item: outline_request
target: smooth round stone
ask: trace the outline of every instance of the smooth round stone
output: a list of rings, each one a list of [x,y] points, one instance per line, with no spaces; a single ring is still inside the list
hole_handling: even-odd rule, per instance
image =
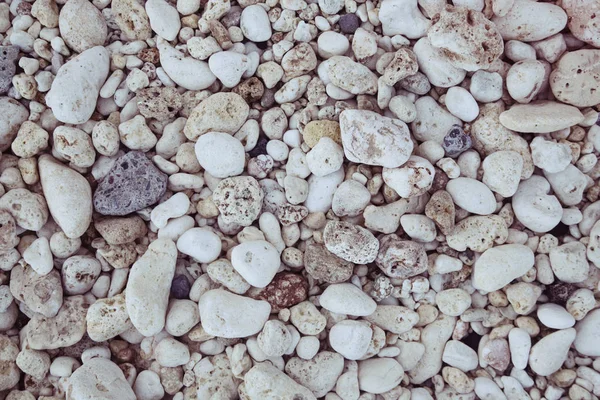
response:
[[[162,37],[158,37],[156,42],[159,50],[160,60],[161,66],[166,74],[176,83],[183,88],[190,90],[200,90],[208,88],[215,82],[216,78],[212,73],[207,63],[190,57],[186,57],[183,53],[173,47]]]
[[[369,348],[373,334],[373,331],[367,322],[351,320],[343,320],[334,325],[330,330],[329,335],[329,343],[334,350],[349,360],[357,360],[363,357],[367,352]]]
[[[496,209],[496,200],[490,189],[483,183],[474,179],[461,177],[449,181],[446,188],[452,197],[455,204],[469,212],[480,215],[488,215],[493,213]]]
[[[218,78],[225,87],[230,88],[237,86],[246,70],[249,60],[247,56],[233,51],[221,51],[212,55],[209,60],[209,67],[214,75]]]
[[[258,4],[253,4],[243,9],[240,19],[240,27],[245,37],[253,42],[263,42],[269,40],[272,34],[271,25],[265,8]]]
[[[465,151],[472,147],[472,140],[470,136],[464,133],[463,129],[458,125],[454,125],[450,130],[444,137],[442,142],[442,146],[445,152],[446,156],[451,157],[456,157]]]
[[[433,166],[427,159],[417,156],[411,156],[405,164],[398,168],[384,168],[382,174],[385,183],[393,189],[400,196],[406,198],[416,197],[421,195],[431,188],[435,175],[435,170]]]
[[[163,398],[165,392],[160,381],[160,376],[156,372],[149,370],[143,370],[138,375],[133,386],[134,391],[138,400],[159,400]]]
[[[523,60],[513,64],[513,65],[508,72],[506,79],[506,83],[509,94],[515,100],[520,103],[529,103],[538,93],[542,87],[545,74],[545,68],[543,62],[536,60]]]
[[[242,243],[234,247],[231,253],[231,262],[236,271],[249,283],[253,286],[260,288],[266,287],[273,279],[280,266],[280,255],[276,248],[270,243],[264,240],[257,240]]]
[[[125,215],[142,209],[156,203],[166,191],[167,185],[167,175],[160,171],[146,156],[143,152],[132,151],[119,158],[109,172],[98,185],[93,198],[95,210],[104,215]]]
[[[246,391],[250,400],[258,400],[270,398],[275,399],[295,399],[316,400],[316,398],[310,390],[295,381],[270,363],[256,363],[244,376]]]
[[[569,328],[575,325],[575,320],[571,314],[565,309],[557,304],[548,303],[538,306],[537,313],[538,319],[546,326],[553,329],[564,329]]]
[[[345,314],[355,316],[366,316],[371,314],[375,311],[377,306],[376,302],[359,288],[353,284],[349,283],[341,283],[329,285],[320,296],[319,301],[322,307],[332,312],[340,314]]]
[[[241,142],[229,134],[220,132],[209,132],[199,137],[195,145],[196,156],[201,166],[214,177],[219,178],[224,178],[239,175],[244,171],[245,155],[244,148]]]
[[[462,342],[455,340],[450,340],[445,345],[442,356],[442,362],[466,372],[476,369],[479,365],[477,353],[467,345]]]
[[[152,30],[166,40],[171,41],[175,39],[180,30],[181,26],[179,15],[175,7],[171,6],[166,0],[148,0],[145,5],[146,12],[147,12]]]
[[[533,372],[541,376],[548,376],[559,370],[567,358],[568,351],[576,336],[576,330],[572,328],[556,331],[544,337],[533,346],[529,358],[529,365]]]
[[[520,182],[517,191],[512,198],[512,205],[516,218],[526,227],[535,232],[548,232],[560,223],[563,212],[563,208],[556,196],[548,194],[550,190],[550,183],[542,176],[535,175],[530,178]]]
[[[384,393],[399,385],[404,375],[404,371],[402,367],[396,360],[389,358],[374,358],[359,362],[358,369],[358,379],[360,389],[368,393],[379,394]]]
[[[177,241],[177,248],[182,253],[190,256],[202,263],[209,263],[217,259],[221,251],[221,240],[218,235],[208,229],[198,228],[192,228],[184,233]]]
[[[346,34],[352,34],[357,30],[360,25],[360,20],[355,14],[349,13],[351,14],[346,14],[342,15],[338,22],[341,31]]]
[[[600,340],[600,309],[592,311],[582,320],[577,323],[575,327],[577,334],[574,344],[575,349],[580,353],[587,356],[594,357],[600,356],[600,348],[598,344]]]
[[[506,198],[513,196],[517,191],[523,167],[523,159],[519,153],[512,151],[497,151],[487,156],[482,163],[482,167],[484,172],[482,181],[493,191]]]
[[[455,116],[466,122],[471,122],[479,115],[479,107],[476,101],[470,93],[465,89],[459,86],[455,86],[448,89],[445,99],[445,104],[449,111]]]
[[[255,300],[234,294],[221,289],[214,289],[203,294],[199,301],[199,307],[201,322],[202,326],[207,333],[214,336],[226,338],[241,338],[250,336],[259,333],[270,316],[271,308],[268,302]]]
[[[485,251],[477,260],[473,269],[472,284],[475,289],[491,292],[502,288],[507,285],[513,280],[525,274],[534,264],[534,255],[531,249],[525,245],[515,244],[509,244],[491,248]]]

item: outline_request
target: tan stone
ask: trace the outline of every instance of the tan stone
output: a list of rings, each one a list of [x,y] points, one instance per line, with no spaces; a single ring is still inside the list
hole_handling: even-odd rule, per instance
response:
[[[342,145],[341,134],[339,123],[337,121],[323,120],[318,121],[310,121],[304,128],[302,134],[303,134],[303,138],[307,145],[312,148],[317,144],[322,137],[328,137],[332,139],[340,145]]]
[[[550,85],[553,93],[556,98],[561,101],[579,107],[584,107],[593,106],[600,103],[600,50],[580,50],[572,52],[568,52],[555,64],[555,68],[550,77]],[[600,39],[598,39],[598,46],[600,46]],[[597,35],[600,37],[600,30]]]

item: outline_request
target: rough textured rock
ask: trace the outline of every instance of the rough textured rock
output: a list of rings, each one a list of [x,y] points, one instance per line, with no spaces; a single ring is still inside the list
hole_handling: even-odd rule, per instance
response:
[[[63,302],[63,289],[61,283],[60,273],[55,269],[45,276],[37,274],[32,267],[26,264],[25,265],[17,264],[11,271],[10,290],[15,299],[24,302],[28,308],[35,312],[47,317],[52,317],[57,314]]]
[[[99,357],[88,361],[81,367],[76,370],[68,379],[66,386],[66,395],[68,399],[79,400],[88,400],[101,398],[107,400],[135,400],[136,396],[118,365],[107,359]]]
[[[0,46],[0,94],[6,93],[10,88],[12,84],[12,79],[15,74],[16,70],[16,63],[18,58],[19,48],[16,46]]]
[[[126,154],[118,159],[113,167],[100,183],[94,194],[94,209],[102,215],[125,215],[140,210],[157,202],[166,191],[167,183],[167,176],[155,167],[142,152],[133,151]]]
[[[309,275],[316,279],[322,280],[329,283],[337,283],[347,281],[351,276],[353,272],[354,264],[343,259],[330,252],[324,245],[313,242],[307,244],[304,255],[304,265]]]
[[[557,99],[563,102],[579,107],[586,107],[595,105],[600,103],[600,90],[597,89],[600,84],[600,50],[579,50],[577,51],[569,52],[562,56],[556,65],[550,76],[550,84],[552,92]]]
[[[388,277],[405,279],[419,274],[427,270],[427,255],[424,248],[421,244],[411,241],[402,240],[395,234],[383,236],[380,242],[379,252],[375,261],[378,266]]]
[[[276,275],[268,286],[258,291],[253,291],[248,294],[255,299],[267,301],[271,306],[272,312],[278,312],[282,309],[291,307],[305,300],[308,296],[308,283],[302,275],[287,272],[283,272]]]
[[[470,71],[475,71],[481,69],[487,69],[502,53],[504,49],[504,44],[499,31],[481,12],[464,7],[456,7],[448,5],[433,21],[437,20],[428,31],[428,36],[433,46],[440,49],[442,53],[453,66]]]

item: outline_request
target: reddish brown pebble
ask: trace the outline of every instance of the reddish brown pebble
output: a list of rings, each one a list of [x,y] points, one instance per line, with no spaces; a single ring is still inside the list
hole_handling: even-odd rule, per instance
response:
[[[308,283],[305,278],[300,275],[291,273],[284,272],[276,275],[270,284],[256,294],[252,295],[255,299],[264,300],[271,304],[272,308],[272,312],[277,312],[282,309],[291,307],[305,300],[308,295]]]

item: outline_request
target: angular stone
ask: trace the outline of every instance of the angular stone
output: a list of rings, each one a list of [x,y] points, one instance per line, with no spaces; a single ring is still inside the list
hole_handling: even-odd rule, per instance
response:
[[[125,215],[142,209],[156,203],[166,191],[167,185],[167,175],[163,173],[141,152],[134,151],[126,154],[118,159],[113,167],[99,185],[94,194],[94,209],[102,215]]]
[[[308,296],[308,281],[301,275],[287,272],[283,272],[276,275],[268,285],[258,291],[252,291],[248,294],[253,298],[259,300],[264,300],[271,304],[272,312],[277,312],[282,309],[291,307],[305,300]]]
[[[57,314],[63,302],[63,292],[60,275],[59,271],[55,269],[45,276],[40,275],[34,271],[32,267],[26,264],[23,266],[17,263],[11,271],[10,290],[13,296],[18,300],[24,303],[30,310],[47,317],[52,317]]]
[[[329,283],[337,283],[347,281],[352,275],[354,267],[353,263],[346,261],[332,253],[323,245],[313,242],[311,242],[306,245],[304,256],[304,263],[307,273],[315,279],[322,280]]]

